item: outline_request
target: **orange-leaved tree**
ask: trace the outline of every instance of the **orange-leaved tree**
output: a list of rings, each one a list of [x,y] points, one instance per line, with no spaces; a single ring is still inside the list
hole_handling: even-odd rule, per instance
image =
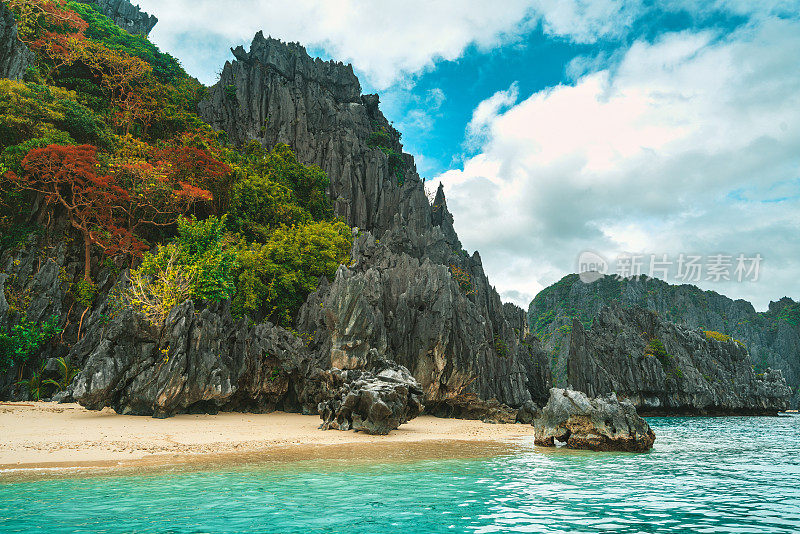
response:
[[[200,202],[212,202],[213,196],[209,191],[177,179],[170,166],[160,162],[154,165],[145,160],[132,158],[127,160],[117,160],[111,163],[111,171],[117,183],[127,189],[128,195],[117,207],[126,220],[126,227],[130,233],[137,233],[142,225],[166,227],[175,224],[179,216],[190,212],[194,204]]]
[[[186,190],[187,194],[196,193],[196,190],[211,191],[216,202],[212,210],[216,212],[221,211],[220,200],[229,185],[226,180],[232,174],[232,169],[225,163],[214,156],[208,150],[194,146],[179,145],[161,149],[157,155],[158,164],[164,168],[173,182],[180,183]]]
[[[86,40],[84,32],[90,26],[77,13],[67,8],[65,0],[7,0],[8,7],[16,14],[19,38],[46,59],[50,61],[54,67],[72,63],[80,52]]]
[[[120,224],[120,218],[116,212],[116,207],[128,201],[130,196],[125,189],[118,186],[110,176],[98,176],[99,163],[96,158],[96,148],[90,145],[70,146],[51,145],[31,150],[22,161],[23,175],[19,176],[9,173],[9,177],[22,188],[42,194],[47,204],[63,206],[72,226],[82,234],[84,247],[84,280],[90,281],[91,248],[94,243],[108,254],[129,253],[139,256],[147,247],[129,231]]]

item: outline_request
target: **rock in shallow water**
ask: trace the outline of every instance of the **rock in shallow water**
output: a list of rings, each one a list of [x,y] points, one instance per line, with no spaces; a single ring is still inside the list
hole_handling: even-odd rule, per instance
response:
[[[615,451],[644,452],[651,448],[655,439],[655,435],[647,423],[638,415],[634,406],[628,401],[619,401],[614,393],[608,396],[589,399],[583,392],[556,388],[552,388],[548,402],[535,422],[535,445],[555,447],[555,440],[566,443],[568,448],[601,451]]]
[[[338,388],[337,394],[329,400],[318,403],[318,409],[323,421],[320,428],[324,430],[353,430],[367,433],[384,435],[417,416],[422,410],[422,391],[418,383],[406,368],[388,360],[377,362],[374,371],[333,369],[325,372],[332,388]]]

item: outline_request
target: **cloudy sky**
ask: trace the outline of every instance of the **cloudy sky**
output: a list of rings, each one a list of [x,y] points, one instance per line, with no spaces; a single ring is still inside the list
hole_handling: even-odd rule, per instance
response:
[[[685,281],[753,302],[758,309],[785,295],[800,299],[800,4],[795,0],[620,1],[604,0],[506,0],[501,4],[464,0],[417,1],[297,0],[291,3],[265,0],[138,0],[142,8],[161,19],[150,37],[205,83],[213,83],[232,46],[249,43],[255,31],[305,44],[312,54],[352,63],[366,92],[380,92],[383,111],[404,134],[405,149],[416,156],[419,170],[433,185],[442,180],[464,247],[481,252],[485,268],[504,299],[525,306],[540,289],[577,270],[580,253],[590,250],[606,261],[609,273],[649,272],[651,265],[670,282]],[[700,272],[685,267],[699,264]]]

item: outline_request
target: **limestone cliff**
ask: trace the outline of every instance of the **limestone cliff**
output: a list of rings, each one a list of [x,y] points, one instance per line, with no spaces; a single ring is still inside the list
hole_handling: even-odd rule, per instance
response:
[[[15,19],[13,14],[8,8],[4,2],[0,2],[0,78],[21,79],[29,66],[33,64],[35,57],[32,51],[23,43],[19,39]]]
[[[712,291],[703,291],[693,285],[672,285],[660,280],[643,276],[622,280],[609,275],[587,285],[574,273],[540,292],[529,306],[528,315],[532,331],[540,337],[556,362],[554,372],[562,384],[565,377],[565,338],[575,316],[588,328],[603,306],[616,302],[626,307],[637,306],[657,312],[664,319],[696,329],[720,332],[742,342],[747,348],[751,364],[760,372],[769,367],[781,370],[789,385],[795,392],[795,404],[800,398],[800,304],[787,297],[771,303],[767,312],[758,313],[748,301],[731,299]]]
[[[787,408],[791,392],[780,372],[769,369],[757,374],[751,366],[746,347],[734,340],[718,340],[707,336],[701,331],[689,329],[661,319],[658,314],[637,307],[627,308],[615,304],[601,309],[591,329],[587,331],[576,318],[568,335],[567,372],[566,380],[571,387],[593,396],[614,393],[631,401],[641,413],[689,414],[774,413]]]
[[[360,95],[360,85],[350,65],[310,58],[300,44],[287,44],[258,33],[247,52],[241,46],[232,51],[236,59],[225,64],[219,81],[200,105],[201,116],[211,125],[226,132],[231,142],[241,145],[255,140],[268,147],[280,142],[289,144],[304,163],[318,165],[330,176],[330,196],[336,214],[363,233],[354,246],[352,266],[341,268],[332,284],[323,284],[301,310],[298,327],[314,336],[314,348],[334,366],[345,368],[365,366],[372,350],[409,368],[423,387],[426,403],[431,407],[468,396],[519,406],[532,399],[544,401],[550,386],[545,356],[531,344],[523,310],[502,302],[483,271],[480,255],[463,252],[441,186],[432,204],[428,200],[411,155],[403,153],[399,135],[380,111],[378,95]]]
[[[99,12],[104,14],[120,27],[132,34],[147,36],[156,24],[158,20],[155,16],[143,12],[138,6],[133,4],[127,0],[92,0],[86,3],[92,4]]]
[[[270,148],[278,143],[288,143],[303,163],[317,165],[328,174],[331,181],[329,193],[336,213],[352,226],[371,231],[378,238],[395,224],[395,216],[401,217],[398,222],[421,233],[431,228],[431,210],[411,156],[403,153],[399,133],[389,123],[378,108],[378,95],[360,95],[361,87],[350,65],[310,58],[302,46],[265,37],[259,32],[253,40],[248,53],[240,46],[232,51],[236,59],[225,64],[219,82],[210,89],[208,98],[201,102],[199,109],[202,118],[212,126],[226,132],[231,142],[240,145],[255,140]],[[369,144],[371,134],[383,134],[384,151]],[[390,162],[391,151],[399,156]]]
[[[88,407],[112,406],[120,412],[166,416],[179,412],[226,409],[316,411],[323,404],[331,417],[350,417],[329,401],[341,392],[333,368],[349,371],[337,377],[379,376],[388,359],[408,368],[415,378],[408,391],[421,389],[427,411],[444,415],[513,421],[517,407],[527,420],[537,411],[532,402],[545,403],[552,383],[550,357],[529,330],[524,310],[502,301],[484,273],[480,255],[462,250],[441,185],[430,203],[412,157],[401,150],[400,135],[380,112],[378,95],[363,95],[350,65],[310,58],[300,45],[283,43],[258,33],[247,52],[239,46],[198,109],[207,122],[226,133],[231,143],[289,144],[303,163],[319,165],[330,177],[329,193],[335,213],[353,227],[354,241],[350,265],[340,266],[332,282],[323,279],[296,316],[297,334],[268,324],[254,325],[230,316],[229,303],[211,304],[188,301],[173,308],[165,324],[156,329],[133,314],[115,307],[112,288],[123,290],[127,280],[119,265],[94,260],[91,269],[99,288],[91,309],[77,303],[72,286],[81,270],[77,243],[49,239],[66,231],[31,236],[26,244],[0,255],[0,283],[5,285],[0,305],[0,327],[20,321],[24,307],[30,322],[56,316],[65,330],[26,366],[64,355],[82,371],[67,392]],[[639,318],[622,316],[600,333],[582,335],[580,329],[561,347],[556,367],[592,396],[618,383],[633,395],[654,391],[660,406],[675,410],[725,407],[740,411],[771,411],[781,404],[784,384],[778,376],[754,377],[735,347],[693,354],[695,338],[668,330],[672,325],[642,326]],[[637,334],[661,332],[692,382],[672,382],[662,365],[661,376],[646,357],[651,375],[620,382],[615,373],[636,373],[628,366],[605,367],[598,354],[619,355],[605,345],[619,331],[631,350],[643,350]],[[700,388],[698,380],[714,362],[727,370],[712,387]],[[0,382],[0,396],[23,395],[11,386],[19,370],[12,369]],[[409,400],[375,428],[404,419]],[[548,328],[568,326],[563,318],[548,322]],[[693,361],[694,356],[711,358],[710,363]]]

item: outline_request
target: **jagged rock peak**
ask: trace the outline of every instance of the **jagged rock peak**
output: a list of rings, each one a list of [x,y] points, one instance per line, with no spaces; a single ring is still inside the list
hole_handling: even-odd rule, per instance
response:
[[[0,2],[0,78],[21,79],[27,69],[33,62],[35,58],[33,52],[23,43],[19,40],[16,22],[13,14],[4,2]]]
[[[154,16],[142,11],[139,6],[133,4],[127,0],[93,0],[90,2],[86,2],[94,5],[99,11],[111,19],[120,27],[132,34],[138,34],[143,36],[147,36],[159,20]]]
[[[263,31],[259,31],[255,35],[247,53],[241,45],[231,49],[234,56],[237,60],[245,62],[257,62],[264,66],[272,68],[289,80],[294,80],[297,75],[309,80],[315,81],[329,88],[340,101],[353,102],[360,102],[361,87],[351,65],[331,60],[325,61],[319,58],[311,58],[304,47],[298,43],[294,42],[287,43],[271,37],[264,37]]]
[[[432,225],[441,227],[446,239],[454,249],[459,250],[462,248],[454,227],[454,216],[448,211],[443,185],[440,181],[435,198],[431,207]]]
[[[771,301],[769,304],[768,309],[770,313],[778,313],[782,311],[788,307],[792,307],[797,305],[798,303],[791,298],[786,296],[776,301]]]

